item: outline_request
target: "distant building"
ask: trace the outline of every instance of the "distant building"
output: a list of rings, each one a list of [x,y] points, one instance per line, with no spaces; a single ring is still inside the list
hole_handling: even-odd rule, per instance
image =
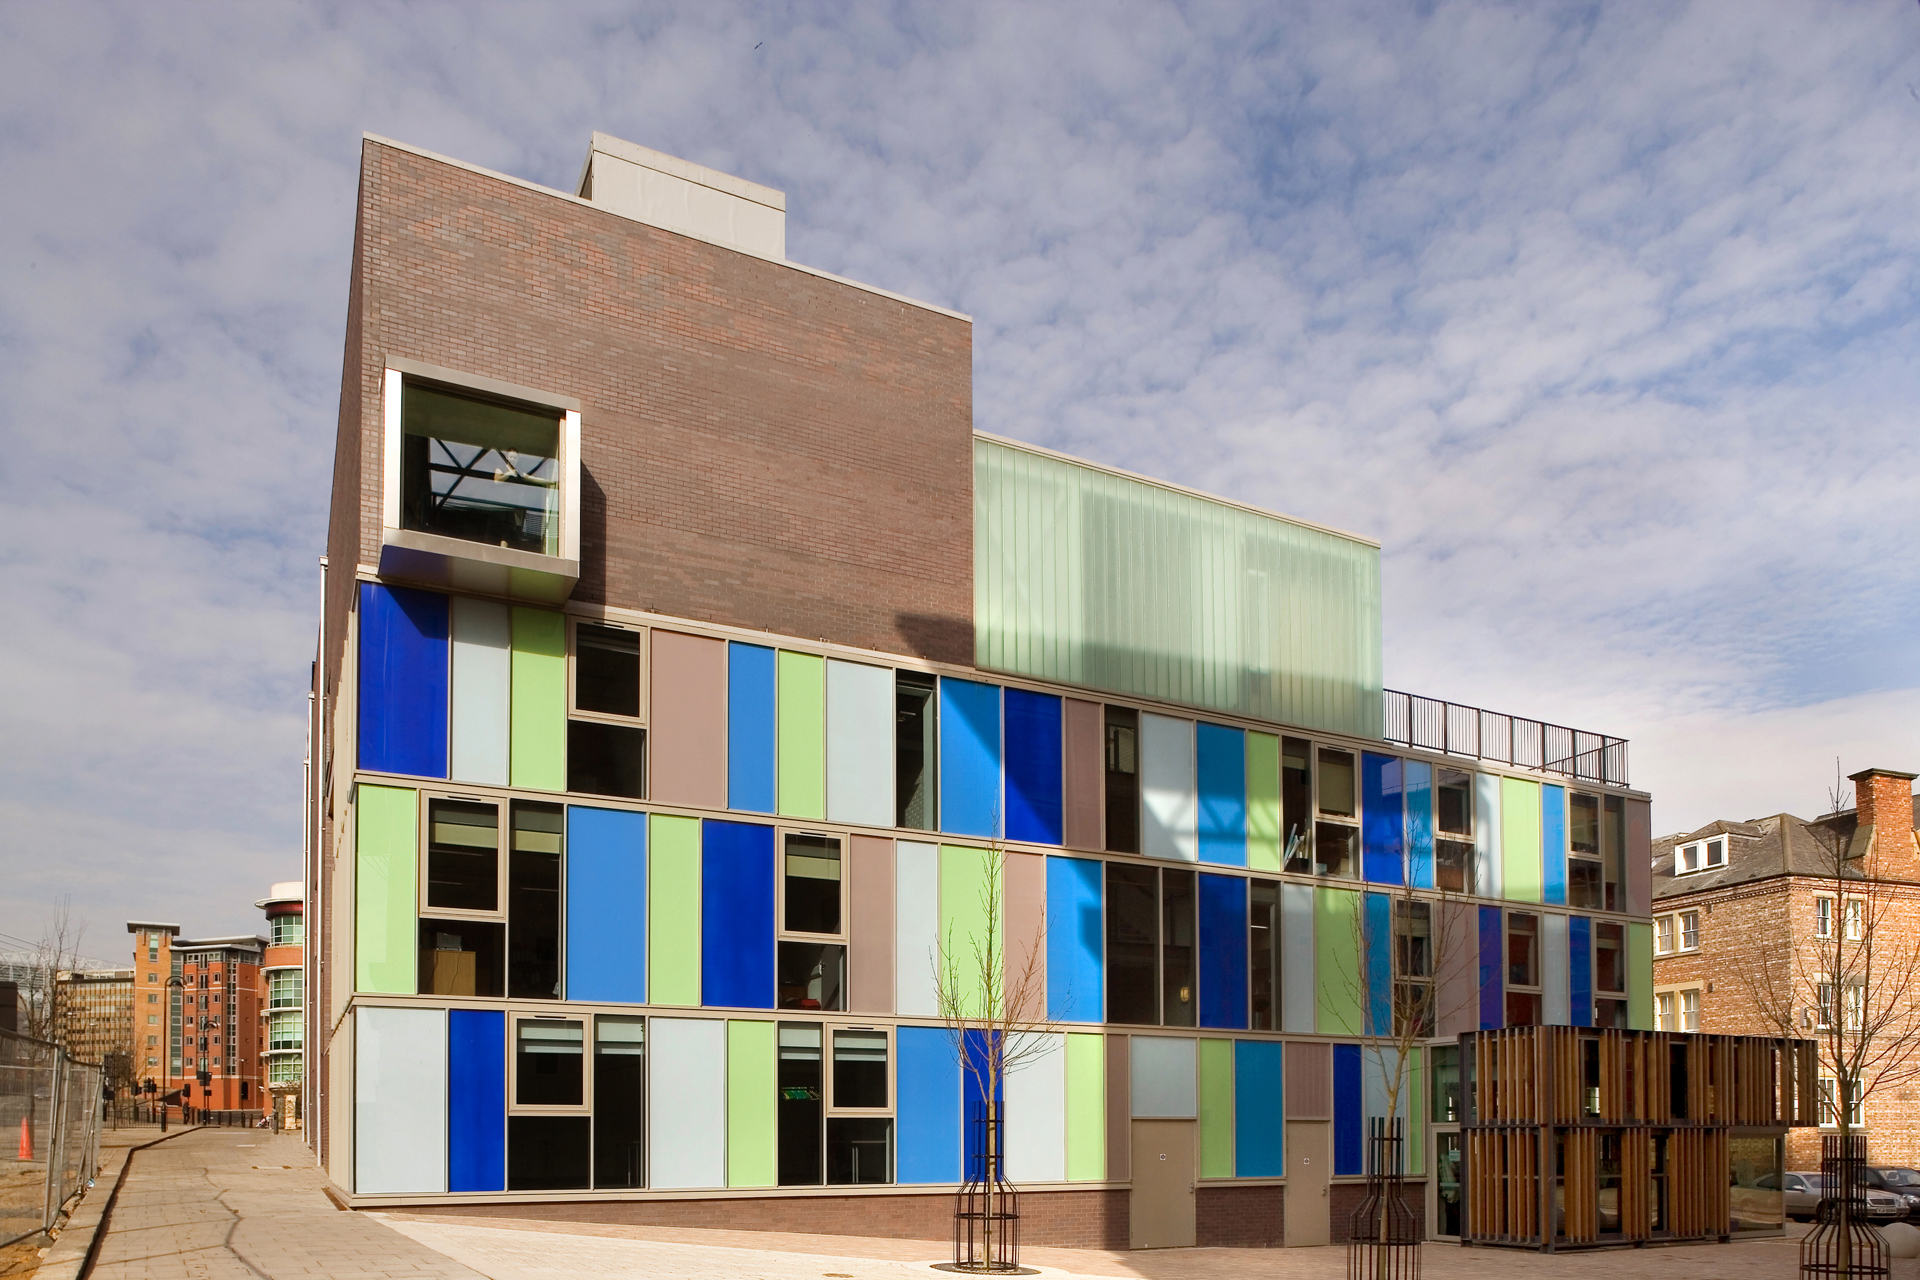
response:
[[[261,967],[268,940],[255,935],[192,940],[180,938],[177,924],[134,921],[127,924],[135,940],[132,996],[135,1078],[143,1084],[151,1078],[160,1093],[190,1107],[233,1111],[260,1106],[262,1098]],[[206,1086],[197,1082],[200,1071],[210,1076]]]
[[[133,1022],[134,971],[130,968],[61,971],[56,982],[60,1038],[73,1058],[107,1065],[112,1055],[126,1053],[132,1048]]]
[[[261,1012],[265,1086],[271,1103],[277,1102],[284,1122],[290,1127],[299,1121],[301,1088],[304,1077],[304,884],[298,881],[273,884],[268,896],[255,904],[267,914],[268,942],[260,971],[264,998]]]
[[[1857,808],[1809,821],[1786,813],[1744,821],[1716,821],[1689,833],[1662,837],[1653,844],[1654,1008],[1656,1030],[1746,1035],[1780,1034],[1778,1014],[1790,996],[1793,1034],[1819,1039],[1837,1017],[1859,1019],[1861,997],[1816,977],[1832,967],[1834,945],[1885,948],[1882,971],[1913,947],[1920,924],[1920,857],[1914,831],[1920,808],[1911,792],[1915,774],[1871,768],[1850,776],[1859,796]],[[1920,1163],[1920,1122],[1913,1085],[1900,1085],[1867,1098],[1854,1124],[1868,1137],[1870,1161],[1909,1166]],[[1818,1169],[1821,1132],[1834,1129],[1837,1090],[1830,1063],[1822,1059],[1820,1128],[1793,1129],[1788,1138],[1786,1168]],[[1753,977],[1767,961],[1773,965],[1775,989],[1764,1002]]]

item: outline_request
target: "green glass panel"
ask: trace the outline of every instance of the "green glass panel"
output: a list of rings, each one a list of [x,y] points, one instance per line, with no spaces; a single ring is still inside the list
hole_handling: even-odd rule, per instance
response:
[[[1105,1060],[1104,1037],[1098,1034],[1070,1033],[1066,1036],[1066,1090],[1067,1176],[1070,1181],[1097,1181],[1106,1179],[1105,1125]]]
[[[651,1004],[693,1006],[700,1005],[701,931],[701,828],[699,819],[652,814],[649,825],[647,962],[648,998]]]
[[[565,619],[560,613],[515,606],[511,624],[511,786],[556,791],[565,791],[566,680]]]
[[[975,658],[982,667],[1296,725],[1378,738],[1381,727],[1381,629],[1379,547],[1372,542],[1001,441],[975,437]]]
[[[355,989],[363,993],[415,994],[418,965],[417,887],[418,877],[417,793],[413,790],[360,784],[356,789],[355,842]]]
[[[1425,1052],[1421,1049],[1415,1048],[1410,1051],[1410,1058],[1407,1087],[1409,1091],[1404,1110],[1408,1113],[1406,1129],[1406,1171],[1410,1176],[1423,1174],[1423,1152],[1422,1137],[1424,1129],[1426,1075],[1425,1070]]]
[[[939,860],[939,902],[942,973],[953,975],[954,995],[962,1001],[966,1016],[981,1017],[985,1011],[984,964],[990,948],[1004,959],[1004,902],[994,929],[989,930],[990,869],[994,855],[990,850],[969,847],[941,846]]]
[[[1510,901],[1542,902],[1542,829],[1540,784],[1504,776],[1501,780],[1501,807],[1502,895]]]
[[[727,1186],[732,1187],[767,1187],[776,1183],[776,1023],[757,1021],[729,1021],[728,1030]]]
[[[1652,927],[1651,923],[1627,923],[1625,931],[1625,939],[1628,986],[1628,1016],[1630,1029],[1654,1030],[1653,1007],[1653,960]]]
[[[777,666],[778,736],[777,749],[778,808],[781,815],[819,820],[825,817],[825,664],[820,656],[779,651]]]
[[[1221,1039],[1201,1039],[1198,1045],[1198,1109],[1199,1175],[1204,1178],[1232,1178],[1234,1171],[1233,1129],[1234,1125],[1234,1088],[1233,1041]]]
[[[1319,984],[1317,1030],[1320,1034],[1358,1035],[1362,1032],[1361,999],[1364,975],[1361,965],[1360,895],[1352,891],[1315,887],[1315,972]]]
[[[1280,837],[1281,807],[1279,784],[1279,737],[1249,730],[1245,737],[1247,808],[1248,862],[1249,869],[1279,872],[1282,866]]]

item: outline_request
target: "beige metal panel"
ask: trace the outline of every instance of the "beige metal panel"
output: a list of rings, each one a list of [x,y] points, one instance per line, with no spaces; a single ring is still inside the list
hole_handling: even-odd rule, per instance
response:
[[[721,809],[727,805],[726,708],[726,642],[656,629],[651,632],[650,693],[649,704],[651,719],[648,744],[649,798],[663,803]]]
[[[1131,1127],[1134,1175],[1130,1202],[1130,1247],[1135,1249],[1193,1247],[1196,1242],[1196,1122],[1191,1120],[1133,1120]]]
[[[1110,1181],[1123,1182],[1131,1177],[1130,1037],[1124,1034],[1105,1036],[1106,1078],[1106,1136],[1107,1176]]]
[[[1479,1030],[1478,947],[1478,912],[1471,903],[1448,901],[1436,904],[1435,933],[1436,951],[1435,1023],[1438,1036],[1449,1037]]]
[[[1064,844],[1071,849],[1104,850],[1104,796],[1103,711],[1100,704],[1069,698],[1064,701]]]
[[[849,1010],[857,1013],[890,1014],[894,1012],[895,885],[893,840],[854,834],[851,838],[849,877]]]
[[[1285,1072],[1284,1091],[1285,1113],[1288,1120],[1331,1120],[1331,1055],[1329,1043],[1316,1042],[1287,1042],[1285,1049]]]
[[[1044,855],[1010,852],[1005,857],[1003,877],[1004,891],[1004,917],[1007,934],[1004,950],[1008,988],[1011,992],[1031,960],[1038,985],[1035,995],[1039,1002],[1029,1016],[1042,1018],[1045,1007],[1045,989],[1046,864]]]

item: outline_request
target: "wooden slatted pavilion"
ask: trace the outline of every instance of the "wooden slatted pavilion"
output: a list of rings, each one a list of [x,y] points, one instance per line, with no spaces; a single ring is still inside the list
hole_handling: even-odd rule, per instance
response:
[[[1463,1123],[1467,1213],[1462,1243],[1543,1250],[1726,1239],[1736,1231],[1777,1229],[1782,1220],[1778,1188],[1780,1145],[1788,1128],[1817,1124],[1817,1069],[1814,1042],[1781,1038],[1531,1026],[1462,1034],[1459,1038],[1467,1108]]]

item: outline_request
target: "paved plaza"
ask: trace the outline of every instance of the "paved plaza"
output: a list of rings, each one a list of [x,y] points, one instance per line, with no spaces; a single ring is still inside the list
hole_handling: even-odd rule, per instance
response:
[[[587,1225],[405,1213],[343,1212],[323,1191],[324,1182],[298,1137],[235,1129],[193,1130],[136,1153],[92,1275],[97,1280],[250,1280],[315,1277],[360,1280],[375,1277],[486,1277],[490,1280],[570,1280],[575,1277],[645,1276],[676,1280],[896,1280],[939,1275],[929,1265],[944,1260],[943,1242],[676,1228]],[[1552,1255],[1426,1245],[1422,1265],[1425,1280],[1497,1280],[1542,1277],[1672,1280],[1789,1280],[1798,1273],[1794,1240]],[[1345,1275],[1345,1252],[1337,1247],[1305,1250],[1198,1249],[1137,1252],[1029,1248],[1022,1259],[1047,1275],[1149,1280],[1339,1280]],[[78,1273],[55,1256],[42,1271],[51,1280]],[[1920,1280],[1915,1261],[1895,1262],[1894,1280]],[[59,1243],[75,1262],[84,1245],[75,1231]],[[94,1195],[104,1198],[111,1181],[104,1175]]]

